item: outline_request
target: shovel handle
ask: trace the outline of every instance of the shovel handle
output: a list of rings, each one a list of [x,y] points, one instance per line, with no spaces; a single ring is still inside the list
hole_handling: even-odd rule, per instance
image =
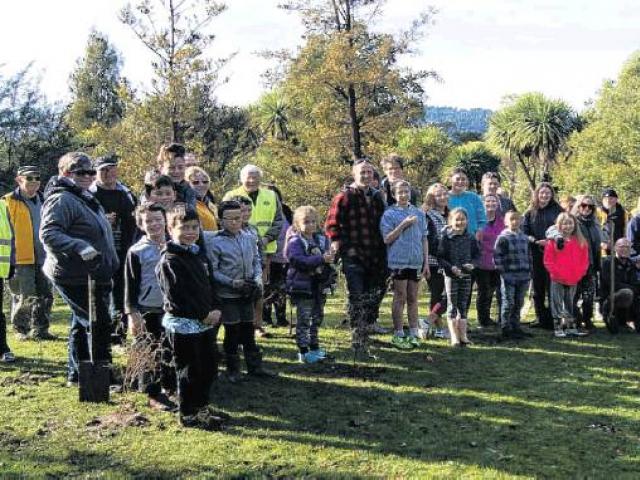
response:
[[[89,330],[90,337],[89,346],[89,351],[90,361],[93,365],[94,361],[94,334],[96,310],[95,303],[95,280],[92,279],[91,274],[88,274],[88,298]]]

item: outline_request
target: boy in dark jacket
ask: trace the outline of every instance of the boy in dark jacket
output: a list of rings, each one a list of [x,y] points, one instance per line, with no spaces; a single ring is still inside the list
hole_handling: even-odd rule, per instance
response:
[[[210,415],[206,408],[210,387],[217,373],[217,359],[215,341],[215,327],[220,321],[220,311],[216,309],[214,300],[212,267],[205,253],[195,244],[199,236],[200,227],[196,210],[188,208],[177,208],[167,213],[167,223],[170,239],[163,251],[156,271],[163,296],[165,313],[162,324],[166,331],[172,347],[177,380],[177,389],[181,423],[185,426],[207,429],[212,429],[219,426],[220,419]]]

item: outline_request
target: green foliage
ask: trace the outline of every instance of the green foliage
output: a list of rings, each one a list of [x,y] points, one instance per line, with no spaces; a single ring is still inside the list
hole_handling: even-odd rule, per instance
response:
[[[425,190],[428,185],[440,180],[442,172],[442,168],[453,147],[453,143],[444,131],[435,126],[430,125],[422,127],[402,128],[397,131],[393,144],[387,148],[387,153],[394,151],[403,157],[406,161],[407,176],[411,182],[415,183]]]
[[[511,98],[505,107],[494,114],[490,119],[490,125],[487,134],[487,141],[496,152],[516,159],[525,174],[531,189],[535,188],[536,183],[548,174],[558,155],[565,148],[568,137],[578,125],[575,114],[565,101],[554,99],[548,99],[542,93],[533,92]]]
[[[484,173],[489,172],[499,172],[501,161],[500,157],[496,156],[484,142],[478,141],[474,141],[465,144],[456,146],[447,159],[447,164],[450,170],[456,167],[463,167],[467,173],[471,187],[478,191],[480,190],[481,180]]]
[[[613,186],[627,206],[632,207],[640,195],[640,186],[638,179],[640,172],[640,52],[636,52],[624,65],[617,80],[605,82],[593,107],[585,115],[586,126],[583,130],[572,135],[568,144],[573,156],[555,169],[554,176],[565,191],[599,194],[604,186]]]
[[[84,131],[89,130],[96,125],[109,127],[117,123],[122,118],[124,111],[124,103],[120,95],[120,85],[122,81],[120,74],[121,61],[116,50],[110,43],[106,36],[98,32],[93,31],[90,35],[85,51],[84,57],[78,60],[76,68],[70,78],[72,100],[67,112],[67,121],[73,131],[82,138]]]
[[[57,169],[57,158],[73,145],[71,133],[63,120],[63,113],[59,108],[49,104],[39,90],[39,79],[32,77],[29,66],[9,78],[0,75],[0,190],[5,191],[14,186],[14,178],[18,165],[39,165],[43,178],[55,174]]]

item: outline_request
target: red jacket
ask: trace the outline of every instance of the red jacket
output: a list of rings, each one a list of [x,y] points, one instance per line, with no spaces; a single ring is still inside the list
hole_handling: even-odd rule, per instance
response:
[[[558,250],[555,240],[547,240],[544,252],[544,265],[550,275],[551,280],[557,283],[570,286],[576,285],[580,281],[587,271],[589,264],[589,257],[588,244],[581,245],[575,236],[566,241],[562,250]]]

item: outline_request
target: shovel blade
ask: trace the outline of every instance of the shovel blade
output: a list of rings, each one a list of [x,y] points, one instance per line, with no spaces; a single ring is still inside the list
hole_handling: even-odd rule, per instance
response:
[[[79,367],[79,398],[80,402],[87,402],[102,403],[109,402],[110,370],[108,362],[99,362],[93,363],[90,361],[81,361]]]

